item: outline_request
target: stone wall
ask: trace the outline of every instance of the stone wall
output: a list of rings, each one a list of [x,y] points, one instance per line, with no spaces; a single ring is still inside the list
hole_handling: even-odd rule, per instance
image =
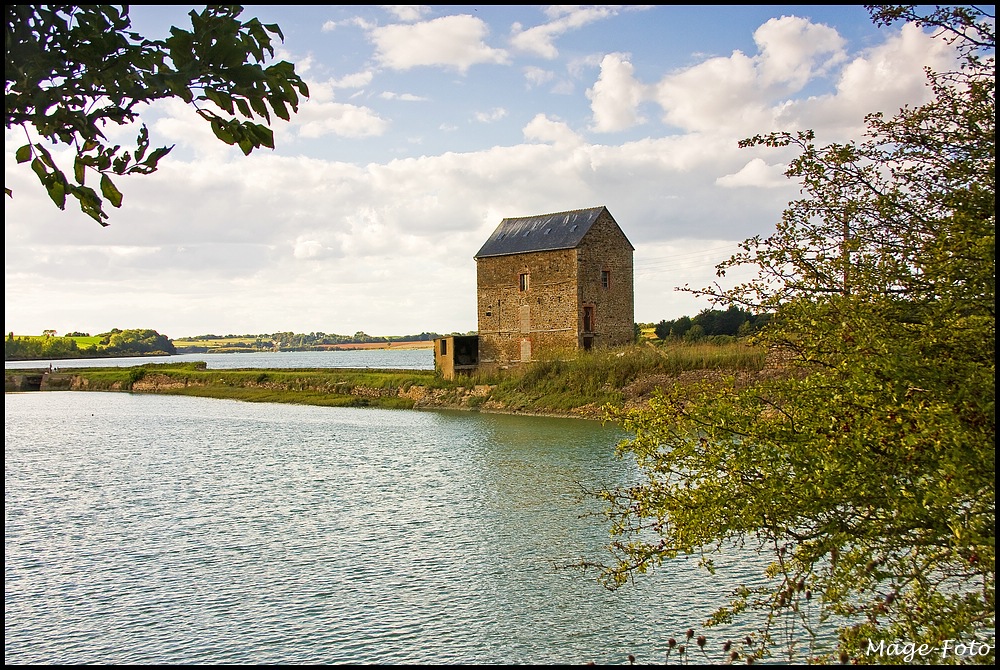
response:
[[[479,357],[480,366],[493,364],[501,366],[539,358],[543,352],[561,348],[575,348],[577,337],[576,251],[571,249],[482,258],[477,259]],[[521,290],[521,274],[528,276],[526,290]]]
[[[579,304],[593,306],[594,310],[592,332],[594,337],[593,346],[597,348],[620,346],[631,343],[634,339],[634,295],[633,250],[627,239],[606,211],[593,225],[578,247],[579,287]]]

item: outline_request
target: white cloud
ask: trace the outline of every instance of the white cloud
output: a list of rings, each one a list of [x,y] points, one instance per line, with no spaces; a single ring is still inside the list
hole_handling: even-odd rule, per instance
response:
[[[758,46],[759,54],[756,58],[759,84],[766,88],[775,87],[786,93],[799,91],[819,73],[826,72],[846,58],[844,50],[846,42],[835,29],[798,17],[783,16],[768,21],[754,32],[754,39]]]
[[[725,188],[748,187],[771,188],[781,187],[788,184],[788,179],[784,174],[788,166],[783,165],[768,165],[762,158],[755,158],[750,161],[737,172],[720,177],[716,180],[716,184]]]
[[[530,87],[537,87],[555,79],[555,74],[548,70],[532,66],[523,68],[524,78]]]
[[[754,33],[761,52],[752,57],[735,50],[731,56],[711,58],[691,67],[667,75],[652,87],[653,97],[663,110],[663,122],[682,130],[747,136],[761,132],[826,127],[842,138],[856,135],[862,128],[865,114],[880,109],[892,113],[902,100],[913,102],[926,99],[924,64],[944,69],[953,63],[951,50],[943,41],[933,39],[914,26],[908,26],[881,45],[847,62],[842,38],[832,29],[792,17],[770,20]],[[832,77],[836,92],[799,99],[790,98],[821,77]],[[627,120],[627,110],[618,110],[617,119]]]
[[[320,241],[313,239],[297,239],[293,246],[293,256],[298,259],[322,260],[329,257],[329,248],[324,246]]]
[[[300,107],[300,112],[295,118],[294,123],[301,137],[314,138],[330,134],[350,138],[360,138],[378,136],[386,132],[389,122],[382,118],[371,109],[343,103],[314,103],[310,101]]]
[[[505,51],[488,46],[485,41],[489,31],[487,24],[478,18],[467,15],[451,15],[411,25],[398,24],[375,28],[369,34],[376,47],[376,57],[382,65],[395,70],[408,70],[415,67],[428,66],[451,68],[463,73],[475,64],[492,63],[506,64],[509,60]]]
[[[512,25],[509,41],[512,50],[548,59],[554,59],[560,54],[553,41],[568,32],[592,23],[618,15],[621,11],[643,9],[639,7],[625,8],[621,6],[608,6],[593,5],[589,6],[547,6],[546,13],[552,20],[546,23],[525,29],[522,24],[516,23]]]
[[[355,16],[348,19],[338,21],[330,20],[324,22],[321,27],[321,32],[332,32],[341,27],[354,27],[366,30],[371,29],[375,24],[359,16]]]
[[[333,88],[361,88],[370,84],[374,76],[373,72],[369,70],[346,75],[342,77],[329,80],[329,85]],[[313,85],[310,83],[310,93],[312,94]]]
[[[592,128],[599,132],[610,132],[623,130],[645,121],[638,113],[638,106],[646,96],[645,87],[637,81],[633,75],[634,70],[626,54],[607,54],[601,62],[600,75],[592,88],[587,91],[587,96],[590,100],[593,117]]]
[[[481,123],[493,123],[506,117],[508,113],[506,109],[498,107],[485,112],[478,112],[474,115],[476,120]]]
[[[381,5],[380,7],[390,13],[397,19],[401,21],[411,22],[420,20],[431,11],[431,7],[424,5]]]
[[[731,57],[710,59],[688,69],[666,76],[654,87],[656,100],[663,110],[663,119],[667,124],[688,131],[738,133],[751,129],[769,128],[771,116],[768,97],[758,85],[758,73],[754,59],[735,51]]]
[[[386,91],[379,94],[379,98],[386,100],[397,100],[407,102],[424,102],[428,100],[428,98],[424,96],[420,96],[408,93],[397,94],[397,93]]]
[[[568,125],[561,121],[549,119],[544,114],[538,114],[523,128],[523,133],[526,140],[547,143],[565,147],[582,144],[582,138],[576,133],[572,131]]]

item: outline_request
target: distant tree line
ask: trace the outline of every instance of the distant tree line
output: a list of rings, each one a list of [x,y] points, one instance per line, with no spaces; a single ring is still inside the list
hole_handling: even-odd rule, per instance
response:
[[[187,341],[200,341],[209,342],[221,340],[227,340],[227,349],[269,350],[277,348],[288,351],[307,350],[336,345],[353,344],[428,341],[441,337],[439,333],[425,332],[416,335],[396,336],[372,336],[360,331],[352,335],[329,334],[324,332],[296,333],[290,331],[265,334],[228,334],[224,335],[212,334],[200,335],[183,339]],[[185,351],[190,351],[193,347],[185,347]]]
[[[760,331],[770,318],[770,313],[756,314],[731,305],[727,310],[704,309],[694,317],[684,316],[674,320],[662,320],[654,326],[654,332],[660,340],[673,339],[696,340],[713,336],[725,336],[744,337]]]
[[[123,330],[115,328],[108,332],[98,335],[99,341],[88,346],[81,347],[75,338],[91,337],[83,333],[70,333],[63,337],[54,336],[49,330],[41,337],[34,336],[16,337],[11,331],[5,341],[5,361],[24,360],[117,357],[155,355],[174,355],[176,350],[170,339],[154,330],[146,329],[133,329]]]

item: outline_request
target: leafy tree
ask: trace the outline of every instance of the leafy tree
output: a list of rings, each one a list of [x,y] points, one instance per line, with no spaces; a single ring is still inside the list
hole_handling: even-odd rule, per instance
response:
[[[5,341],[5,360],[63,359],[83,357],[97,353],[89,349],[80,349],[76,341],[70,336],[63,337],[51,336],[41,337],[27,337],[15,338],[12,333]]]
[[[127,6],[6,5],[6,129],[22,128],[28,141],[15,152],[18,163],[28,163],[56,206],[65,210],[67,196],[75,198],[84,213],[106,226],[105,202],[120,208],[123,198],[111,175],[150,174],[172,147],[151,148],[147,126],[141,125],[134,150],[111,144],[102,130],[109,124],[125,125],[138,119],[141,106],[158,100],[176,97],[193,106],[221,141],[237,146],[247,155],[260,146],[274,148],[271,115],[287,120],[298,108],[299,96],[309,96],[307,87],[287,61],[264,65],[274,54],[272,35],[284,39],[278,25],[262,25],[258,19],[240,20],[241,6],[209,6],[199,13],[191,11],[191,31],[173,27],[165,40],[150,40],[132,30]],[[69,179],[48,146],[68,144],[75,153]],[[87,184],[88,174],[99,174],[99,192]]]
[[[673,322],[671,327],[670,334],[676,337],[684,337],[692,327],[693,323],[690,317],[686,316],[682,316]]]
[[[671,324],[674,322],[665,320],[661,320],[654,328],[654,332],[658,339],[666,339],[670,334]]]
[[[167,337],[154,330],[146,329],[132,329],[120,330],[116,329],[114,333],[109,336],[106,348],[106,355],[124,355],[161,354],[172,355],[176,353],[175,347]]]
[[[705,330],[703,326],[696,323],[692,323],[691,327],[686,330],[682,338],[687,341],[697,341],[705,337]]]
[[[611,525],[613,559],[601,576],[612,589],[676,556],[701,552],[710,568],[712,551],[747,541],[774,555],[763,586],[740,590],[709,622],[728,622],[747,610],[761,610],[766,622],[741,651],[751,658],[773,653],[778,631],[797,631],[786,652],[804,651],[825,661],[900,662],[885,652],[907,642],[939,650],[932,662],[969,661],[954,652],[957,641],[994,640],[995,608],[995,89],[993,18],[974,8],[938,8],[921,17],[912,6],[868,6],[872,19],[881,26],[902,18],[939,29],[938,37],[952,41],[963,59],[955,72],[927,72],[933,101],[892,115],[870,114],[864,139],[818,147],[811,132],[770,134],[745,140],[744,146],[795,147],[799,153],[785,174],[801,182],[804,196],[790,203],[772,236],[751,238],[718,272],[749,263],[759,268],[756,278],[729,290],[716,285],[692,292],[773,315],[760,340],[786,359],[785,375],[661,395],[647,409],[610,412],[634,437],[618,447],[637,462],[641,477],[637,485],[603,492]],[[995,647],[979,647],[975,661],[993,662]],[[835,643],[820,645],[821,633],[835,633]],[[948,639],[953,653],[939,654]]]

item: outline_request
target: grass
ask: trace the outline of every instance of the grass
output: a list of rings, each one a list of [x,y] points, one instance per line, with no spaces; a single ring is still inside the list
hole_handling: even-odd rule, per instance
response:
[[[764,365],[765,351],[742,343],[722,344],[675,343],[665,346],[646,344],[617,349],[582,352],[572,360],[539,361],[522,369],[509,371],[501,375],[476,375],[471,378],[472,383],[496,385],[489,399],[509,407],[526,410],[566,411],[588,405],[621,404],[625,399],[624,389],[633,382],[652,375],[673,375],[692,370],[760,370]]]

